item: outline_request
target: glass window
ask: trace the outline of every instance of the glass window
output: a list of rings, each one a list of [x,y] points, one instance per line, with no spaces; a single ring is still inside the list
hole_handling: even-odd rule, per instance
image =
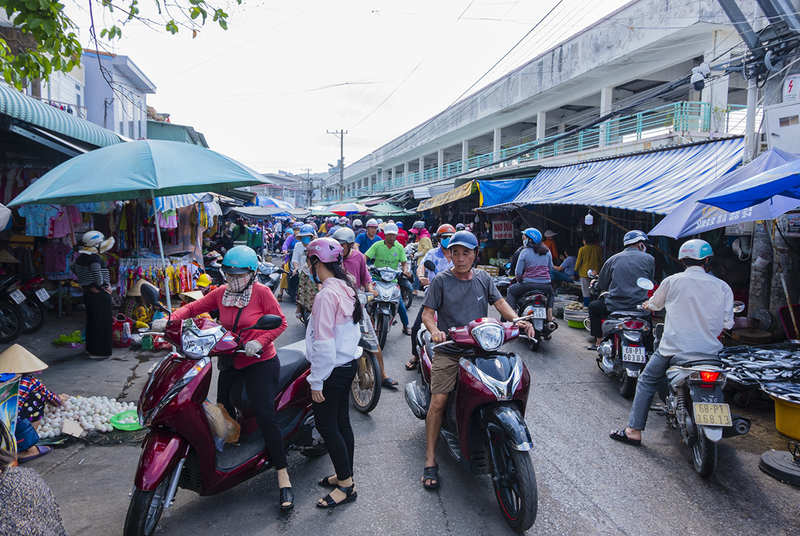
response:
[[[134,138],[134,121],[129,121],[128,124],[128,130],[129,132],[128,137],[133,138]]]
[[[122,135],[124,135],[124,123],[125,122],[121,121],[119,123],[119,133]]]

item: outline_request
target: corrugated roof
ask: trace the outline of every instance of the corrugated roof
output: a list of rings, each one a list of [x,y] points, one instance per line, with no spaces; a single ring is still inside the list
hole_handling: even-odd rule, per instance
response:
[[[0,83],[0,114],[4,114],[16,119],[94,146],[101,147],[115,144],[123,141],[117,134],[76,116],[63,111],[38,100],[25,95],[4,83]]]

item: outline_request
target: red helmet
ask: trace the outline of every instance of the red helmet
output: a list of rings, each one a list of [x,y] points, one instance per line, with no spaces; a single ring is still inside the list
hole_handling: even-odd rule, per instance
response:
[[[438,227],[436,233],[438,236],[447,235],[452,235],[456,233],[456,230],[452,225],[448,224],[443,224]]]

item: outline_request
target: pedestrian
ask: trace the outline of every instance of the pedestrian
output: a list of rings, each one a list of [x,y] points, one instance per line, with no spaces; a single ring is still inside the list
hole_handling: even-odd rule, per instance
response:
[[[112,305],[110,279],[110,274],[105,261],[99,254],[110,250],[114,243],[114,238],[105,239],[103,234],[96,230],[92,230],[85,233],[82,237],[82,246],[79,250],[79,254],[73,266],[79,284],[83,290],[86,313],[86,325],[85,329],[86,351],[90,359],[106,359],[112,354]]]
[[[296,296],[296,317],[302,320],[303,309],[310,312],[317,289],[317,285],[311,279],[307,269],[306,258],[306,251],[307,245],[311,242],[314,237],[314,232],[313,228],[309,223],[302,226],[298,235],[299,241],[295,244],[291,261],[291,265],[293,277],[298,277],[298,284]]]
[[[558,233],[551,230],[546,230],[544,233],[545,240],[542,241],[542,244],[550,250],[552,259],[559,259],[558,249],[554,238]]]
[[[583,305],[587,308],[591,300],[589,286],[590,280],[588,274],[590,270],[598,275],[602,265],[602,250],[598,244],[596,236],[592,233],[588,233],[582,238],[583,246],[579,248],[577,257],[575,263],[575,272],[579,276],[583,300]]]
[[[323,285],[315,298],[311,318],[306,338],[306,354],[311,366],[308,380],[312,395],[315,424],[325,442],[336,473],[321,480],[319,485],[335,488],[316,503],[319,508],[331,508],[356,499],[357,495],[353,479],[354,438],[349,416],[349,401],[351,386],[356,373],[355,359],[361,334],[359,324],[362,318],[363,310],[357,294],[342,264],[343,247],[333,238],[318,238],[308,245],[307,262],[313,279]]]

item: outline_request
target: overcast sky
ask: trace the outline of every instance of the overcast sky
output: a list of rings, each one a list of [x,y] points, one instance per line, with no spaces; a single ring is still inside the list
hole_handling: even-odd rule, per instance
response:
[[[295,0],[288,2],[243,0],[243,6],[231,7],[228,32],[209,23],[194,40],[188,32],[174,36],[133,24],[123,27],[123,38],[106,48],[129,56],[157,86],[157,93],[147,99],[160,112],[170,113],[172,122],[191,125],[205,134],[211,147],[266,173],[283,169],[292,172],[323,171],[338,158],[338,139],[325,131],[345,128],[345,162],[349,164],[449,106],[557,4],[557,0],[443,0],[365,1]],[[472,92],[628,2],[625,0],[564,0],[516,50],[474,88]],[[88,11],[72,5],[69,12],[81,27],[81,41],[90,47]],[[139,0],[144,11],[151,0]]]

